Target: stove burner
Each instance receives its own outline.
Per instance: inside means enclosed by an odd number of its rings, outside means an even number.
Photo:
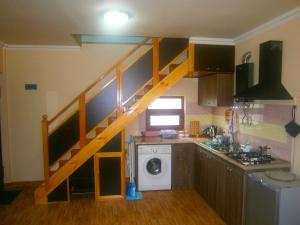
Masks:
[[[231,152],[226,155],[233,159],[244,165],[253,165],[270,163],[275,159],[270,155],[266,154],[262,154],[261,152]]]

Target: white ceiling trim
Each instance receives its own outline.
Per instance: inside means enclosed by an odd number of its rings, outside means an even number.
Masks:
[[[56,51],[76,51],[80,50],[80,46],[73,46],[55,45],[13,45],[7,44],[9,45],[5,45],[8,51],[9,50],[30,50],[28,51],[37,50]]]
[[[258,35],[271,29],[281,25],[288,22],[289,21],[300,16],[300,6],[271,20],[249,31],[236,37],[233,39],[236,44]]]
[[[233,39],[219,38],[200,37],[190,37],[189,40],[190,43],[195,44],[203,44],[220,45],[235,45],[234,41]]]

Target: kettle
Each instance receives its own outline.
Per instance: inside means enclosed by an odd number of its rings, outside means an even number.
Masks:
[[[212,125],[212,126],[209,127],[203,130],[203,135],[211,137],[215,137],[216,136],[218,132],[218,128],[217,127]]]

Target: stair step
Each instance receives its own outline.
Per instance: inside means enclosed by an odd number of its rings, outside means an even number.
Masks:
[[[57,171],[50,170],[49,172],[49,176],[51,176]]]
[[[172,72],[175,68],[176,70],[176,67],[180,64],[170,64],[169,67],[169,72]]]
[[[81,149],[72,149],[71,152],[72,157],[77,154],[80,150]]]
[[[117,117],[116,116],[112,116],[108,118],[108,125],[109,125],[117,119]]]
[[[59,167],[61,167],[69,160],[59,160]]]
[[[135,95],[134,98],[134,102],[136,102],[144,96],[142,95]]]
[[[159,74],[159,80],[165,79],[164,78],[168,75],[164,74]]]
[[[153,85],[151,84],[147,85],[144,87],[144,94],[148,93],[147,92],[153,88]]]
[[[87,138],[86,140],[86,144],[87,144],[93,140],[95,139],[93,138]]]
[[[105,128],[106,130],[106,127],[96,127],[96,130],[95,128],[96,135],[100,134]]]

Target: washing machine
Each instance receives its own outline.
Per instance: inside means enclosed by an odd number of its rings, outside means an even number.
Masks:
[[[171,149],[171,145],[138,145],[138,151],[137,155],[138,161],[138,178],[137,187],[139,191],[164,190],[171,190],[171,154],[172,150]]]

